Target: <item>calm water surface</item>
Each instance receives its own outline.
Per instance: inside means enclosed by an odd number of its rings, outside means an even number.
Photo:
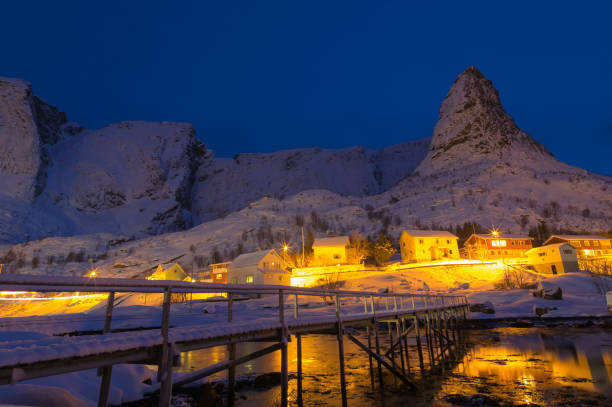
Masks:
[[[396,406],[413,405],[420,406],[477,405],[462,402],[468,397],[479,394],[493,398],[502,405],[601,406],[612,406],[612,330],[559,327],[555,328],[505,328],[465,331],[465,344],[453,357],[449,358],[444,372],[420,377],[416,347],[412,345],[410,356],[413,375],[422,391],[408,391],[388,373],[384,374],[382,392],[377,377],[371,380],[368,356],[353,343],[344,339],[347,389],[350,406]],[[304,405],[335,406],[341,405],[340,395],[337,340],[332,335],[306,335],[302,337]],[[255,390],[250,386],[244,386],[238,393],[237,406],[278,406],[280,388],[276,386],[265,390]],[[225,359],[225,346],[183,354],[182,371],[194,370]],[[275,352],[237,368],[237,376],[250,377],[280,370],[280,352]],[[289,372],[296,372],[296,340],[289,344]],[[238,345],[238,355],[248,354],[269,344],[256,344]],[[296,380],[290,380],[289,391],[294,406]],[[222,380],[226,373],[220,373],[212,378]]]

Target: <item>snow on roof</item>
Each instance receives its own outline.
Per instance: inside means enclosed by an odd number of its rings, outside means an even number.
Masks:
[[[441,237],[458,239],[457,236],[447,231],[433,230],[405,230],[403,231],[412,236],[419,237]]]
[[[525,253],[527,254],[531,252],[537,252],[539,248],[540,249],[555,248],[559,248],[566,245],[571,246],[569,243],[563,242],[562,243],[558,243],[545,245],[537,247],[535,247],[526,251]]]
[[[475,236],[486,239],[528,239],[533,240],[533,238],[528,236],[521,235],[515,234],[501,234],[497,236],[494,236],[490,234],[474,234],[471,236]]]
[[[263,250],[255,252],[247,253],[239,255],[229,266],[231,268],[243,267],[251,265],[256,265],[267,255],[272,252],[277,253],[273,248],[269,250]]]
[[[341,246],[345,246],[349,244],[349,236],[340,236],[338,237],[316,238],[313,243],[313,247],[322,247]]]
[[[610,238],[605,237],[601,236],[591,235],[551,235],[547,240],[547,241],[552,239],[553,238],[558,238],[568,240],[610,240]]]

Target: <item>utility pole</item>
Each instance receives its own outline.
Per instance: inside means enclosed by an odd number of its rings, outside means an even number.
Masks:
[[[304,229],[302,225],[301,229],[302,245],[302,267],[306,266],[305,265],[304,252]]]

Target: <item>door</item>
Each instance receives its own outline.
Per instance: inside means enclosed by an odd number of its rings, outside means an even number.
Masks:
[[[555,274],[556,276],[557,272],[556,265],[551,265],[552,273],[553,274]]]

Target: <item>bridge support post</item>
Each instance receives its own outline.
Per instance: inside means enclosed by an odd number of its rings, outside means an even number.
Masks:
[[[296,345],[297,349],[297,401],[298,407],[303,407],[302,388],[302,356],[301,335],[299,334],[296,335],[297,341]]]
[[[370,372],[371,384],[372,389],[374,389],[374,375],[372,355],[368,352],[369,362],[369,368]],[[372,346],[371,339],[371,329],[369,324],[366,328],[367,332],[368,347],[371,351]]]
[[[345,376],[344,350],[343,341],[343,328],[342,321],[340,313],[340,300],[338,295],[336,294],[335,298],[336,308],[337,330],[338,349],[339,355],[339,362],[340,374],[341,386],[342,406],[347,407],[346,377]]]
[[[424,362],[423,357],[421,340],[420,325],[420,321],[417,313],[414,317],[415,331],[416,337],[417,349],[419,360],[421,372],[422,377],[424,374]]]
[[[233,407],[234,403],[235,393],[234,394],[235,386],[235,366],[230,366],[228,369],[227,379],[228,385],[227,399],[227,403],[228,407]],[[233,316],[233,293],[229,292],[228,295],[228,305],[227,318],[228,322],[232,322]],[[236,357],[236,344],[231,344],[227,346],[228,356],[228,360],[233,361]]]
[[[287,330],[285,322],[284,309],[284,293],[282,289],[279,292],[279,321],[281,325],[281,374],[281,407],[287,407],[288,403],[288,361]]]

